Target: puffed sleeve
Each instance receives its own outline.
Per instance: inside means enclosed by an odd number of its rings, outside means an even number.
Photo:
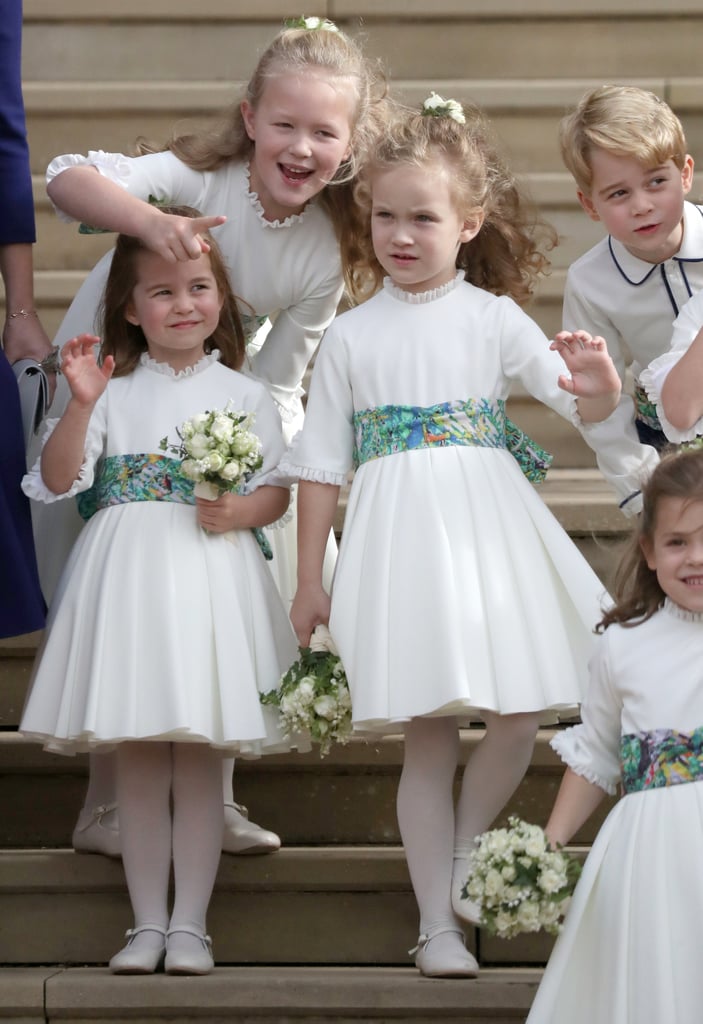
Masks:
[[[191,206],[199,210],[202,206],[206,180],[204,173],[193,170],[171,153],[167,151],[132,158],[118,153],[109,153],[99,150],[89,152],[86,156],[70,154],[57,157],[48,165],[46,177],[47,184],[67,168],[77,166],[93,166],[101,174],[133,195],[146,201],[152,196],[160,202]],[[74,220],[53,203],[59,218],[67,222]]]
[[[38,457],[31,469],[22,480],[22,489],[29,498],[47,504],[60,500],[73,497],[77,494],[87,490],[93,485],[96,465],[104,450],[106,431],[106,398],[104,393],[97,403],[90,419],[86,436],[83,461],[76,479],[68,490],[61,494],[54,493],[45,485],[41,473],[41,456]],[[46,428],[42,443],[42,448],[59,423],[59,419],[46,420]]]
[[[506,317],[502,350],[505,373],[513,380],[519,380],[532,395],[575,425],[596,456],[598,467],[617,496],[621,510],[627,515],[634,515],[641,510],[640,488],[659,460],[655,449],[640,442],[634,422],[634,406],[629,396],[622,396],[617,406],[608,418],[598,423],[584,423],[578,413],[576,399],[558,387],[557,379],[566,369],[558,354],[549,350],[549,341],[535,322],[508,299],[504,299]]]
[[[313,371],[303,430],[298,434],[280,467],[292,478],[341,486],[345,483],[353,464],[354,438],[353,415],[354,411],[347,345],[335,321],[326,334],[317,357]]]
[[[703,326],[703,292],[698,292],[686,303],[674,323],[670,349],[651,362],[640,375],[640,383],[644,388],[650,401],[656,405],[657,414],[663,430],[669,440],[675,443],[682,443],[703,434],[703,417],[698,420],[687,430],[679,430],[668,421],[661,400],[661,395],[665,379],[672,368],[687,350]]]
[[[622,701],[615,688],[611,667],[607,631],[600,639],[589,665],[590,678],[585,699],[581,708],[582,723],[556,734],[551,743],[552,747],[573,771],[612,795],[616,793],[621,774],[620,767],[620,748]]]

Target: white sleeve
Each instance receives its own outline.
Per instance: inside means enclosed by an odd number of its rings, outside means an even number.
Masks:
[[[250,493],[260,486],[267,485],[287,487],[290,482],[279,472],[279,465],[285,453],[285,444],[283,439],[280,416],[273,401],[262,385],[258,395],[252,405],[251,411],[255,414],[251,430],[260,440],[262,445],[263,463],[247,482],[245,493]]]
[[[343,290],[342,272],[338,260],[330,260],[321,271],[316,281],[310,281],[299,301],[294,305],[280,311],[277,316],[261,347],[252,360],[252,369],[257,378],[268,382],[273,395],[285,409],[290,407],[290,399],[296,398],[300,392],[301,381],[325,331],[334,318]]]
[[[695,294],[683,307],[674,323],[671,345],[669,349],[650,363],[640,376],[640,382],[644,388],[650,401],[656,405],[658,418],[668,439],[676,444],[691,440],[703,433],[703,416],[687,430],[680,430],[672,425],[666,417],[661,399],[664,382],[670,370],[687,350],[703,326],[703,291]]]
[[[87,156],[71,154],[57,157],[49,165],[47,172],[47,184],[65,169],[76,166],[93,166],[103,175],[136,197],[147,202],[152,195],[158,202],[176,205],[187,205],[198,209],[202,207],[206,179],[205,174],[191,169],[172,153],[167,151],[135,157],[101,151],[90,151]],[[70,222],[74,219],[67,215],[54,204],[57,214],[62,220]]]
[[[303,430],[296,437],[280,468],[292,478],[341,486],[345,483],[353,464],[354,438],[353,414],[354,410],[349,370],[347,345],[333,323],[326,334],[315,362]]]
[[[106,433],[106,402],[104,394],[95,406],[89,422],[85,444],[83,461],[77,477],[71,486],[65,493],[57,494],[51,491],[45,484],[41,474],[41,454],[32,467],[22,480],[22,490],[31,499],[48,504],[66,498],[70,498],[89,489],[93,485],[96,465],[103,453]],[[42,448],[59,422],[57,418],[45,421],[46,430],[42,442]]]
[[[575,398],[558,387],[557,378],[564,370],[564,364],[558,354],[549,350],[549,341],[535,322],[520,310],[511,310],[506,311],[511,317],[508,343],[503,348],[504,370],[509,377],[520,380],[532,395],[576,426],[596,456],[598,467],[606,480],[613,489],[625,515],[635,515],[641,508],[640,488],[659,460],[654,448],[640,443],[634,423],[634,407],[630,397],[622,396],[618,405],[608,418],[598,423],[584,423],[578,414]]]
[[[582,723],[554,736],[551,745],[571,769],[608,793],[614,795],[621,777],[620,756],[622,701],[615,688],[611,673],[607,634],[601,637],[589,665],[590,677],[587,692],[581,710]]]

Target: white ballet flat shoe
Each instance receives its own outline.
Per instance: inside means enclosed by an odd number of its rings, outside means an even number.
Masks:
[[[265,829],[248,819],[248,812],[246,807],[232,802],[225,802],[225,820],[222,849],[226,853],[241,855],[252,855],[272,853],[277,851],[281,845],[281,839],[273,832]]]
[[[126,935],[128,941],[124,948],[114,955],[109,962],[109,971],[114,974],[154,974],[163,964],[165,955],[166,935],[166,929],[154,924],[147,924],[134,929],[127,930]],[[146,931],[159,933],[163,940],[159,947],[136,949],[133,944],[135,937]]]
[[[75,851],[81,853],[95,853],[110,857],[121,858],[120,836],[118,828],[112,828],[103,822],[103,818],[109,813],[117,810],[117,804],[113,803],[92,808],[83,808],[80,813],[78,821],[72,834],[72,846]]]
[[[185,926],[170,928],[167,933],[164,969],[167,974],[204,975],[211,973],[214,967],[214,959],[212,953],[211,937]],[[178,933],[184,933],[194,937],[197,942],[192,942],[192,948],[188,950],[174,950],[168,947],[171,936]]]
[[[408,952],[415,955],[415,965],[426,978],[474,978],[478,975],[479,969],[477,961],[464,945],[464,936],[460,929],[449,926],[434,929],[428,934],[420,934],[418,941],[418,946]],[[445,947],[440,950],[432,947],[433,940],[445,933],[457,934],[459,940],[451,951]]]

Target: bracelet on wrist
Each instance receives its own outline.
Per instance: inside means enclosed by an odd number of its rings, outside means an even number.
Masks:
[[[26,309],[22,308],[14,312],[6,314],[6,319],[14,319],[18,317],[26,318],[32,316],[38,317],[38,312],[34,309]]]

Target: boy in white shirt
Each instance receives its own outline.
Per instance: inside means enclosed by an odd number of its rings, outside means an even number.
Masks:
[[[653,407],[639,383],[640,372],[655,358],[670,348],[673,321],[689,298],[703,287],[703,208],[686,201],[693,179],[693,159],[687,152],[683,126],[668,105],[651,92],[630,86],[604,85],[585,95],[574,112],[561,120],[560,143],[563,161],[576,181],[578,201],[592,220],[602,222],[609,234],[569,267],[563,306],[563,329],[582,329],[603,337],[622,378],[630,360],[635,383],[636,427],[641,443],[661,447],[666,441]],[[656,459],[650,448],[642,447],[642,475],[650,472]]]

